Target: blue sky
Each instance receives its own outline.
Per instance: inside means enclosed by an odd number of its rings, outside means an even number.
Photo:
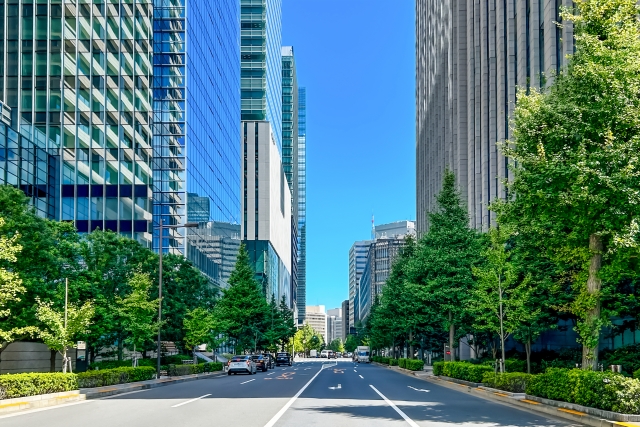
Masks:
[[[323,304],[329,308],[338,307],[348,296],[348,251],[354,241],[368,239],[371,233],[371,217],[374,213],[376,224],[415,218],[415,87],[414,2],[410,0],[283,0],[283,45],[294,45],[299,84],[307,89],[307,305]]]

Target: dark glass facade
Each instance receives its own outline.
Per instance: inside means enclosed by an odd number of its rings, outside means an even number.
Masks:
[[[154,225],[162,218],[165,224],[172,225],[193,222],[207,223],[213,221],[234,224],[240,224],[240,147],[238,142],[240,119],[240,9],[238,0],[222,0],[213,2],[205,0],[155,0],[154,37]],[[189,242],[185,237],[185,229],[166,229],[162,241],[162,249],[167,252],[184,253],[204,271],[214,271],[208,263],[213,262],[213,256],[204,256],[198,245],[210,238],[198,235],[208,228],[204,224],[198,229],[189,229]],[[159,249],[159,238],[154,235],[154,249]]]

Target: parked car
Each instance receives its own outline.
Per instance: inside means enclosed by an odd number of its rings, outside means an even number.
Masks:
[[[329,354],[330,350],[322,350],[320,356],[322,358],[328,358],[329,356]]]
[[[347,356],[345,357],[351,358],[353,357],[353,353],[351,352],[347,352]]]
[[[327,356],[328,359],[336,358],[336,353],[334,351],[330,350],[329,349]]]
[[[257,370],[261,370],[262,372],[266,372],[268,369],[268,359],[264,357],[264,356],[260,354],[261,355],[252,355],[251,358],[254,362]]]
[[[269,369],[273,369],[275,365],[275,360],[273,355],[269,353],[263,353],[263,357],[267,360],[267,368]]]
[[[284,365],[292,366],[292,359],[291,355],[287,352],[278,352],[276,355],[275,365],[277,366]]]
[[[228,375],[240,373],[256,374],[257,372],[256,365],[251,356],[247,355],[236,355],[231,358],[228,362]]]

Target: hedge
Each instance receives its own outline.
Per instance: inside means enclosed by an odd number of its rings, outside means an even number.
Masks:
[[[422,371],[424,368],[424,362],[423,360],[415,359],[407,359],[406,362],[406,369],[413,371]]]
[[[396,359],[390,358],[389,361],[389,365],[392,366],[398,366],[399,362],[398,364],[398,359]]]
[[[77,374],[80,388],[90,388],[148,380],[155,378],[156,374],[156,368],[144,366],[135,368],[131,367],[124,367],[109,369],[89,371]]]
[[[515,393],[525,393],[527,384],[533,379],[534,375],[517,372],[507,373],[500,373],[496,374],[492,372],[486,372],[483,376],[482,382],[493,388]]]
[[[375,362],[383,364],[389,364],[389,357],[377,356],[373,356],[372,359],[373,362]]]
[[[549,399],[563,401],[604,410],[630,414],[640,414],[640,380],[628,378],[621,375],[610,372],[586,371],[579,369],[548,368],[545,373],[534,376],[527,385],[526,390],[527,394]]]
[[[52,373],[25,373],[21,374],[6,374],[0,375],[0,399],[6,399],[69,391],[78,390],[78,378],[76,374]]]
[[[440,375],[476,383],[481,383],[486,372],[494,373],[494,368],[487,365],[477,365],[467,362],[434,362],[434,375]]]
[[[634,372],[633,377],[633,378],[638,379],[640,380],[640,369],[638,369],[638,370]]]
[[[401,368],[405,368],[406,370],[406,363],[407,359],[405,358],[399,358],[398,361],[398,366]]]
[[[89,366],[89,370],[96,370],[113,369],[123,367],[132,367],[132,360],[111,360],[107,361],[103,361],[91,363]],[[138,359],[138,367],[146,366],[155,367],[157,366],[157,359]]]
[[[203,363],[195,365],[169,365],[167,370],[168,376],[178,376],[196,374],[220,371],[223,369],[223,364],[219,362],[212,362],[208,363]]]

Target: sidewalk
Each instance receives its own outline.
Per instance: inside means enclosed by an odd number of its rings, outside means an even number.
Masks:
[[[198,380],[215,378],[228,375],[223,371],[209,373],[188,375],[177,377],[162,377],[158,379],[101,387],[80,389],[80,393],[87,399],[96,399],[136,391],[160,387],[174,384]]]

